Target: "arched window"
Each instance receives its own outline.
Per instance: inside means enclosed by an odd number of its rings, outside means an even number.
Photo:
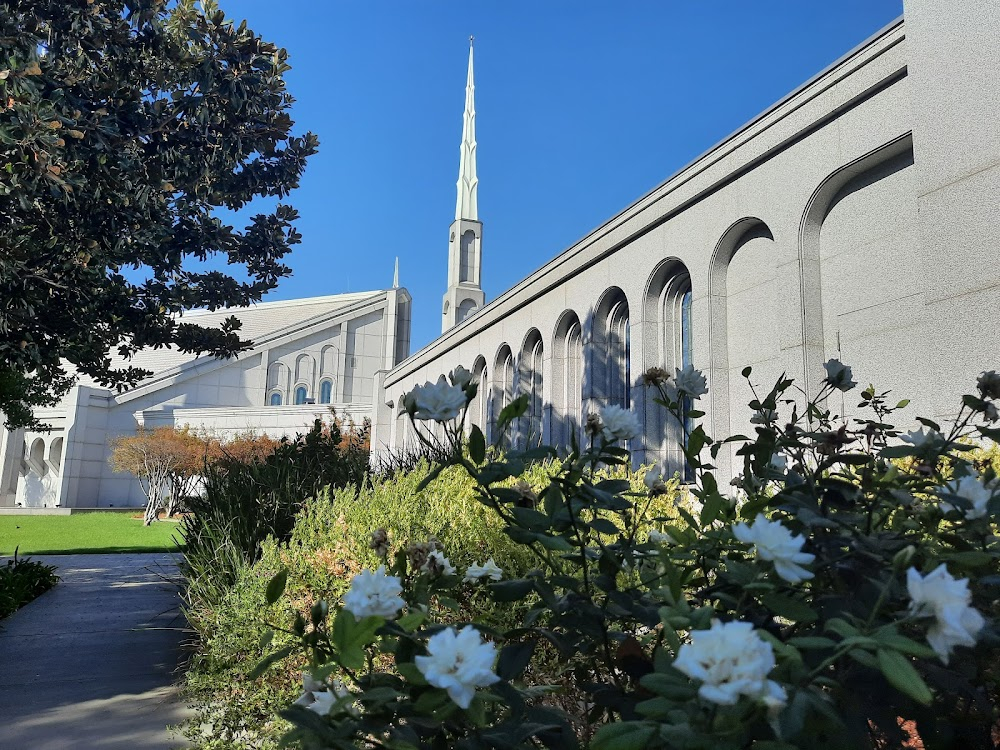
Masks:
[[[269,404],[272,406],[278,406],[282,405],[282,396],[280,392],[272,392],[269,399]]]
[[[567,311],[561,317],[557,326],[553,343],[552,362],[553,386],[552,393],[554,412],[552,419],[552,444],[558,447],[570,448],[574,434],[579,442],[583,419],[582,391],[583,377],[583,364],[582,331],[579,318],[575,312]]]
[[[485,434],[488,424],[487,407],[488,401],[489,385],[486,381],[486,362],[484,357],[480,356],[474,361],[472,372],[473,380],[478,382],[479,386],[475,397],[470,404],[468,411],[467,426],[477,425]]]
[[[646,348],[643,368],[660,367],[672,375],[675,370],[694,364],[693,355],[692,288],[691,277],[685,264],[677,258],[665,258],[655,269],[649,280],[645,298],[644,339],[653,345]],[[685,478],[689,469],[685,465],[682,452],[685,431],[675,418],[667,413],[666,408],[654,401],[660,396],[655,388],[645,388],[636,396],[641,405],[637,410],[644,415],[644,453],[641,458],[642,462],[660,465],[669,475],[680,471]],[[685,418],[685,424],[690,430],[694,426]]]
[[[510,347],[505,344],[499,350],[495,360],[491,397],[490,432],[490,440],[505,446],[509,445],[510,433],[509,425],[502,436],[497,431],[497,420],[501,410],[512,401],[514,396],[514,366],[512,353]]]
[[[606,405],[614,405],[628,409],[631,403],[631,391],[629,307],[624,293],[620,288],[612,287],[603,294],[595,315],[592,346],[589,355],[591,394],[596,403],[588,406],[588,410]]]
[[[461,236],[460,255],[460,267],[459,282],[465,282],[478,283],[476,278],[475,257],[475,234],[472,230],[468,230]]]
[[[471,300],[465,300],[458,306],[457,323],[464,321],[476,312],[477,308],[475,301]]]
[[[519,360],[519,392],[529,395],[528,409],[521,421],[520,440],[526,449],[541,444],[543,440],[543,380],[542,365],[543,346],[541,336],[537,329],[533,329],[526,337],[524,342]]]
[[[305,404],[306,402],[308,392],[306,386],[300,385],[295,389],[294,396],[294,403],[297,405]]]
[[[332,399],[332,381],[328,379],[324,379],[320,385],[320,403],[325,404],[331,403]]]

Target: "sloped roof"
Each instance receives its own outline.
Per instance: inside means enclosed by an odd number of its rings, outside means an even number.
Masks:
[[[181,321],[207,327],[219,327],[225,319],[231,316],[238,318],[243,325],[238,334],[242,339],[256,341],[315,318],[320,318],[358,302],[385,293],[379,290],[258,303],[249,307],[234,307],[212,311],[204,310],[190,310],[181,316]],[[158,349],[148,348],[141,350],[128,359],[112,352],[113,366],[117,368],[131,366],[151,371],[156,374],[197,359],[196,355],[182,352],[173,347],[162,347]],[[97,385],[95,381],[82,374],[78,381],[85,385]],[[202,357],[211,357],[203,353]]]

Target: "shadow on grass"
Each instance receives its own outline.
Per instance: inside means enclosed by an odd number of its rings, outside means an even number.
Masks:
[[[116,547],[102,546],[50,549],[33,549],[29,552],[19,552],[20,556],[49,555],[95,554],[136,553],[161,553],[184,552],[184,545],[171,544],[162,546],[120,546]]]

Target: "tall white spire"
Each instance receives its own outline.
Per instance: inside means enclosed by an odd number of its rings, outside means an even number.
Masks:
[[[449,235],[448,284],[443,300],[442,315],[442,332],[446,331],[474,314],[485,305],[485,297],[481,287],[482,249],[482,225],[478,216],[478,178],[476,172],[476,148],[472,36],[470,45],[462,139],[455,219],[451,224]]]
[[[470,35],[470,43],[462,140],[460,155],[460,167],[457,185],[456,220],[464,219],[478,222],[478,205],[477,201],[478,183],[476,164],[476,148],[475,117],[473,59],[473,39]]]

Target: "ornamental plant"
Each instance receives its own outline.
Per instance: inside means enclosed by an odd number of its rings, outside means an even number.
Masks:
[[[697,510],[677,509],[681,522],[664,518],[656,533],[641,531],[635,520],[663,485],[655,471],[640,494],[620,480],[602,479],[599,468],[631,461],[621,442],[638,437],[639,421],[615,408],[587,418],[586,441],[550,470],[548,484],[531,498],[504,484],[529,461],[550,457],[554,449],[540,448],[490,461],[481,430],[463,428],[465,413],[479,386],[463,370],[414,390],[402,402],[422,441],[444,440],[450,452],[427,480],[449,467],[462,467],[475,481],[479,500],[501,519],[508,537],[531,552],[537,566],[521,577],[484,575],[482,565],[462,578],[439,548],[436,562],[389,548],[376,530],[372,545],[384,553],[385,566],[356,576],[342,604],[319,601],[291,629],[309,659],[304,696],[282,714],[296,726],[285,740],[304,748],[631,748],[724,749],[991,747],[997,720],[997,604],[1000,494],[994,466],[969,460],[973,441],[995,440],[1000,375],[984,372],[948,426],[920,417],[921,430],[904,434],[890,422],[906,402],[892,403],[870,386],[859,395],[860,417],[846,419],[830,410],[831,394],[857,388],[851,368],[832,359],[819,392],[809,400],[784,376],[765,394],[751,384],[754,434],[712,438],[704,429],[696,402],[707,392],[705,378],[691,367],[670,376],[659,367],[645,374],[646,384],[680,427]],[[501,632],[480,623],[440,624],[434,616],[460,586],[482,586],[497,602],[524,608],[523,623]],[[544,653],[558,655],[580,696],[570,711],[549,686],[532,682],[530,665]],[[716,462],[722,451],[732,451],[740,471],[729,487],[720,484]],[[522,397],[499,414],[499,432],[528,407]],[[281,597],[284,573],[269,586],[269,600]]]

